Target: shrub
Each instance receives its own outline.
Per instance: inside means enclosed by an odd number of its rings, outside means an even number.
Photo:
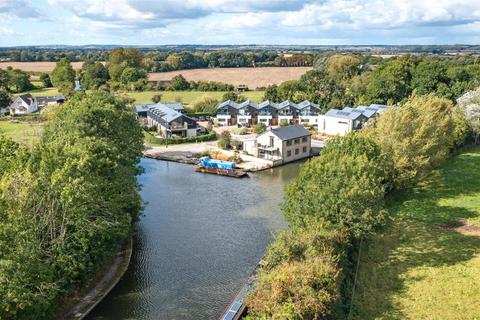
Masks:
[[[249,307],[249,313],[253,318],[262,319],[319,319],[330,315],[338,296],[339,278],[339,272],[334,259],[330,256],[319,256],[302,261],[286,262],[267,273],[261,272],[258,276],[255,290],[246,300]]]
[[[280,127],[284,127],[289,126],[289,121],[286,119],[282,119],[279,124]]]
[[[241,163],[242,161],[241,157],[236,153],[234,155],[229,157],[228,160],[229,161],[233,162],[237,164]]]
[[[253,126],[253,129],[256,134],[260,134],[266,131],[267,127],[265,123],[261,122],[257,123],[257,124]]]
[[[153,99],[151,99],[153,103],[159,103],[161,101],[162,95],[160,94],[156,94],[151,98]]]
[[[215,113],[217,109],[218,103],[217,99],[213,99],[208,97],[204,97],[203,99],[195,103],[193,107],[193,111],[196,113],[204,113],[210,115]]]
[[[241,150],[243,145],[243,142],[241,141],[236,140],[232,140],[231,143],[231,147],[236,150]]]
[[[231,133],[228,131],[226,130],[221,133],[220,138],[218,142],[218,146],[223,149],[227,149],[231,148]]]

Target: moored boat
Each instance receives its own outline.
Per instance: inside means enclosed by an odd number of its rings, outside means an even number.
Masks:
[[[234,162],[223,161],[219,160],[212,159],[208,157],[201,157],[199,163],[195,166],[195,171],[199,172],[208,173],[227,176],[239,178],[247,175],[247,173],[241,170],[237,170]]]

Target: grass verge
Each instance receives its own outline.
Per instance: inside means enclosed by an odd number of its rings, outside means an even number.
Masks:
[[[4,134],[8,137],[12,138],[15,142],[21,143],[28,146],[32,146],[36,144],[39,140],[42,134],[43,130],[43,124],[40,122],[18,121],[11,121],[7,119],[3,120],[0,120],[0,134]]]
[[[480,319],[480,151],[478,147],[451,159],[440,169],[435,171],[429,179],[414,189],[402,192],[389,199],[388,207],[391,220],[386,228],[367,243],[362,254],[354,306],[353,319],[440,319],[444,320],[457,319]]]

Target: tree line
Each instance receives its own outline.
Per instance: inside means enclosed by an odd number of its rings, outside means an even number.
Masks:
[[[453,153],[455,149],[471,142],[480,133],[480,111],[472,118],[468,106],[474,105],[478,99],[478,93],[473,96],[468,96],[456,106],[446,98],[437,97],[433,94],[424,96],[414,95],[398,105],[389,108],[360,132],[329,140],[321,155],[308,161],[301,169],[298,177],[287,189],[282,210],[291,229],[280,234],[269,248],[258,272],[255,289],[247,296],[249,319],[348,319],[360,244],[377,232],[389,220],[386,205],[389,193],[411,187],[423,179]]]
[[[414,93],[420,95],[432,93],[436,96],[454,101],[464,93],[475,88],[480,85],[480,62],[474,57],[461,57],[449,58],[426,56],[405,56],[386,59],[356,55],[331,55],[320,58],[315,61],[315,69],[306,73],[298,80],[287,81],[279,85],[267,86],[264,98],[273,101],[291,100],[297,102],[307,99],[320,105],[323,111],[333,108],[375,103],[386,104],[394,104],[403,102]]]
[[[55,112],[45,127],[44,133],[39,144],[30,151],[0,134],[0,319],[52,319],[66,295],[88,284],[94,273],[116,253],[119,242],[131,236],[132,225],[138,218],[142,204],[135,176],[141,172],[138,166],[143,144],[142,131],[130,109],[122,102],[101,91],[88,94],[77,94]]]

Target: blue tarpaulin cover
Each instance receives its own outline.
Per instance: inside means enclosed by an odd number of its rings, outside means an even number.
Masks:
[[[200,159],[200,165],[205,167],[218,168],[234,170],[235,168],[235,163],[233,162],[228,162],[219,160],[215,160],[208,157],[203,157],[201,158]]]

